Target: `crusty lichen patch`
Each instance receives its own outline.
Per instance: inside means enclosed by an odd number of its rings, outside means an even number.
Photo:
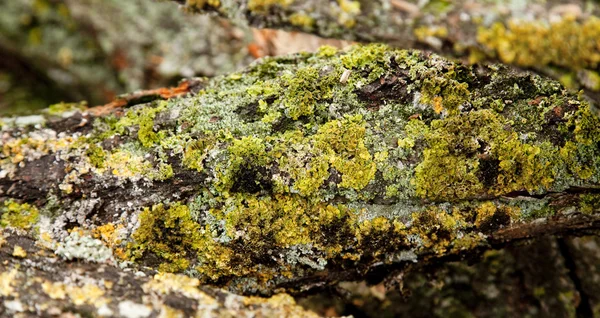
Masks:
[[[369,45],[337,50],[325,47],[315,54],[304,53],[259,61],[241,72],[211,79],[196,95],[137,105],[110,116],[95,119],[93,127],[68,150],[62,148],[45,153],[63,159],[67,173],[62,197],[49,197],[44,211],[65,211],[61,203],[73,199],[83,211],[66,211],[56,224],[59,228],[76,221],[113,250],[113,255],[167,272],[184,272],[201,280],[246,292],[266,291],[274,284],[314,272],[352,267],[356,262],[387,263],[418,260],[420,256],[460,253],[486,243],[486,235],[500,228],[559,213],[561,209],[549,194],[577,187],[585,194],[600,181],[600,120],[591,113],[587,102],[566,91],[558,82],[498,65],[468,66],[428,53],[392,49],[382,45]],[[122,187],[132,190],[122,195],[132,199],[126,203],[101,201],[96,191],[113,191]],[[10,154],[18,150],[22,136],[8,140]],[[52,233],[60,243],[68,238],[63,227]],[[28,162],[8,163],[3,156],[4,165],[14,171]],[[594,200],[587,199],[581,209],[594,212]]]
[[[20,204],[13,200],[9,200],[2,203],[2,206],[0,206],[1,217],[0,218],[0,225],[3,227],[10,227],[27,230],[33,227],[38,220],[39,216],[39,212],[37,208],[27,203]]]

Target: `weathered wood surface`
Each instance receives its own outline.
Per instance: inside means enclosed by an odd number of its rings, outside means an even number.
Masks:
[[[265,59],[240,72],[208,80],[192,80],[172,89],[141,92],[101,108],[83,109],[78,105],[56,105],[40,116],[2,119],[0,169],[0,217],[5,245],[2,249],[3,283],[25,291],[40,285],[23,283],[24,271],[43,276],[43,270],[61,265],[119,273],[138,281],[130,272],[178,272],[198,278],[198,284],[217,286],[239,294],[297,293],[326,287],[342,280],[393,280],[399,273],[470,256],[517,241],[548,235],[584,235],[596,233],[600,225],[600,120],[590,112],[589,104],[554,81],[499,65],[462,65],[430,53],[396,50],[378,44],[340,51],[326,47],[317,53]],[[105,286],[100,288],[117,299],[111,302],[113,312],[124,294]],[[22,303],[27,312],[38,313],[31,303]],[[85,273],[99,279],[103,273]],[[75,303],[77,309],[91,304]]]

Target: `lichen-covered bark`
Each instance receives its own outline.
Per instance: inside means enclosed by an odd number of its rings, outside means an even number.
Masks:
[[[182,77],[201,76],[211,76],[230,72],[248,64],[252,59],[246,49],[251,35],[248,29],[239,28],[213,17],[187,16],[181,13],[175,3],[139,0],[124,1],[76,0],[59,1],[53,0],[24,0],[20,1],[1,1],[0,6],[0,114],[43,108],[50,103],[85,100],[91,105],[106,103],[116,95],[136,90],[172,85]]]
[[[382,45],[356,46],[342,52],[326,46],[317,53],[265,59],[240,72],[182,85],[177,89],[125,99],[126,108],[80,109],[78,105],[64,105],[43,115],[2,120],[2,154],[0,158],[1,226],[26,231],[64,258],[136,266],[147,272],[183,272],[202,281],[244,294],[305,291],[345,280],[386,277],[400,270],[467,256],[523,239],[554,234],[590,234],[600,227],[600,119],[592,114],[587,102],[552,80],[499,65],[463,65],[429,53],[391,49]]]
[[[67,262],[51,252],[27,235],[22,235],[4,230],[0,234],[0,317],[39,317],[60,316],[145,318],[150,317],[318,317],[317,315],[296,305],[292,297],[283,293],[270,298],[244,297],[232,294],[226,291],[201,285],[199,280],[187,276],[166,273],[149,276],[133,270],[125,270],[106,264],[75,262]]]
[[[221,0],[214,1],[194,0],[174,0],[185,5],[191,11],[206,11],[215,12],[233,21],[243,21],[254,27],[290,29],[314,33],[324,37],[334,37],[365,42],[382,42],[405,48],[424,48],[447,54],[466,57],[472,62],[496,60],[526,68],[530,68],[555,77],[571,88],[586,88],[593,99],[600,102],[600,8],[597,1],[554,0],[550,1],[481,1],[461,0],[457,1],[371,0]]]

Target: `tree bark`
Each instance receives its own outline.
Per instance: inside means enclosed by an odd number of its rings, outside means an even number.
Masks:
[[[497,1],[486,2],[466,0],[444,2],[440,1],[385,0],[369,1],[334,0],[326,1],[311,0],[277,1],[235,0],[219,1],[174,0],[194,12],[214,12],[227,19],[259,28],[272,28],[310,32],[320,36],[367,42],[380,42],[403,48],[417,48],[430,50],[447,55],[463,57],[472,63],[493,60],[533,70],[560,79],[563,84],[575,89],[584,88],[591,99],[600,102],[600,19],[600,8],[597,2],[589,1],[555,0],[543,2],[527,1],[516,3]]]
[[[153,275],[159,272],[181,272],[199,279],[198,283],[214,285],[239,294],[299,293],[324,288],[343,280],[393,281],[400,273],[467,257],[514,242],[549,235],[584,235],[596,233],[600,225],[600,120],[591,113],[588,103],[553,80],[500,65],[464,65],[427,52],[396,50],[379,44],[339,51],[325,47],[317,53],[265,59],[240,72],[212,79],[184,82],[177,88],[136,93],[106,106],[82,110],[79,105],[62,105],[37,116],[2,119],[0,169],[0,219],[8,246],[3,248],[4,276],[37,265],[13,245],[25,246],[27,255],[47,255],[39,264],[55,262],[89,270],[103,268],[144,283],[116,265]],[[29,246],[44,246],[43,252],[31,252]],[[12,286],[35,286],[18,280]],[[5,250],[13,248],[13,259]]]

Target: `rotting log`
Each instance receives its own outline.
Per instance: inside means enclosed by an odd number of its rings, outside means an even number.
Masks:
[[[591,98],[600,104],[600,6],[597,1],[554,0],[548,1],[475,1],[469,0],[443,1],[389,0],[325,0],[223,0],[219,1],[191,0],[174,0],[194,12],[215,12],[219,15],[237,23],[245,23],[256,28],[274,28],[314,33],[321,36],[366,42],[378,42],[409,49],[417,48],[431,50],[448,55],[464,57],[472,63],[488,60],[494,60],[534,70],[558,79],[566,86],[577,89],[584,88]]]
[[[179,272],[197,278],[200,283],[217,286],[239,294],[297,293],[324,287],[342,280],[394,280],[398,273],[427,265],[479,255],[483,251],[517,241],[548,235],[586,235],[596,233],[600,225],[600,119],[591,113],[587,100],[566,90],[556,81],[501,65],[464,65],[430,53],[392,49],[383,45],[368,45],[340,51],[326,46],[316,53],[264,59],[235,74],[187,82],[174,89],[138,93],[106,107],[82,109],[80,105],[57,104],[41,115],[2,119],[0,170],[0,220],[6,241],[30,240],[58,259],[90,262],[89,269],[111,264],[147,273]],[[36,263],[27,259],[16,262],[3,252],[5,274]]]

